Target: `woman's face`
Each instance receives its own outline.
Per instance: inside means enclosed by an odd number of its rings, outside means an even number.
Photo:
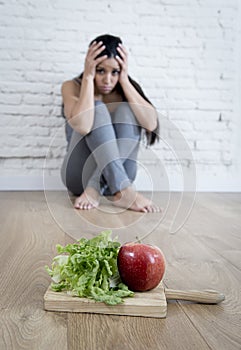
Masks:
[[[96,67],[95,82],[96,93],[98,94],[105,95],[109,94],[115,87],[119,79],[120,70],[120,66],[116,59],[112,58],[108,58],[103,61]]]

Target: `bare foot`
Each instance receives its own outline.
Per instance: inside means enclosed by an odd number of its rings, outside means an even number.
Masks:
[[[91,187],[87,187],[83,193],[78,197],[76,199],[74,205],[75,208],[78,209],[87,210],[98,207],[99,203],[99,199],[100,195],[99,194],[95,189]]]
[[[137,192],[132,188],[128,187],[123,190],[122,191],[115,194],[113,204],[117,206],[121,207],[135,211],[142,212],[161,212],[161,208],[153,203],[152,201],[145,197],[141,194]]]

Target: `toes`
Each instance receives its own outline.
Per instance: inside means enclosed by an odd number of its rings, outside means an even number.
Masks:
[[[93,208],[97,207],[97,204],[96,204],[89,202],[81,202],[77,208],[81,209],[82,210],[89,210]]]
[[[144,212],[145,213],[149,212],[148,207],[144,207],[140,209],[140,212]]]
[[[80,205],[79,201],[76,200],[74,204],[74,208],[79,209],[80,209]]]
[[[79,203],[81,204],[79,206],[81,210],[85,210],[83,209],[85,208],[83,203]]]
[[[154,207],[150,205],[151,206],[148,206],[146,207],[148,212],[154,212]]]
[[[162,211],[160,207],[153,205],[147,205],[149,206],[145,206],[142,211],[145,212],[153,213],[157,213]]]
[[[88,210],[94,208],[96,208],[99,204],[99,202],[87,194],[89,193],[83,193],[81,196],[76,198],[74,203],[74,207],[75,209]]]
[[[157,206],[156,205],[153,209],[154,212],[158,213],[162,212],[161,208]]]
[[[88,202],[84,202],[80,205],[80,209],[84,210],[88,210],[89,208],[89,203]]]
[[[85,203],[81,201],[80,200],[77,204],[76,206],[75,204],[75,208],[83,210],[84,208],[85,210]]]

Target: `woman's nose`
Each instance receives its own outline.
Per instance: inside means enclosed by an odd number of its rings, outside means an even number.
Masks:
[[[104,77],[104,82],[107,84],[111,82],[111,75],[110,74],[106,74]]]

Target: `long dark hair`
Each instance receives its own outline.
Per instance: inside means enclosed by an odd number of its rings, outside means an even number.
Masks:
[[[104,35],[101,35],[97,37],[90,42],[89,47],[94,41],[98,42],[102,41],[105,46],[105,48],[96,58],[106,55],[107,55],[108,58],[114,58],[119,54],[117,50],[118,44],[123,42],[122,41],[119,37],[107,34]],[[160,138],[158,137],[159,131],[159,122],[157,117],[157,125],[156,129],[152,132],[150,132],[146,131],[147,144],[150,145],[154,144],[154,142]],[[147,98],[139,84],[128,75],[129,81],[143,98],[144,99],[153,106],[153,105],[149,99]],[[120,83],[118,81],[116,88],[118,92],[122,97],[124,101],[127,101],[123,90]],[[83,75],[83,71],[78,77],[79,78],[76,79],[81,80]]]

